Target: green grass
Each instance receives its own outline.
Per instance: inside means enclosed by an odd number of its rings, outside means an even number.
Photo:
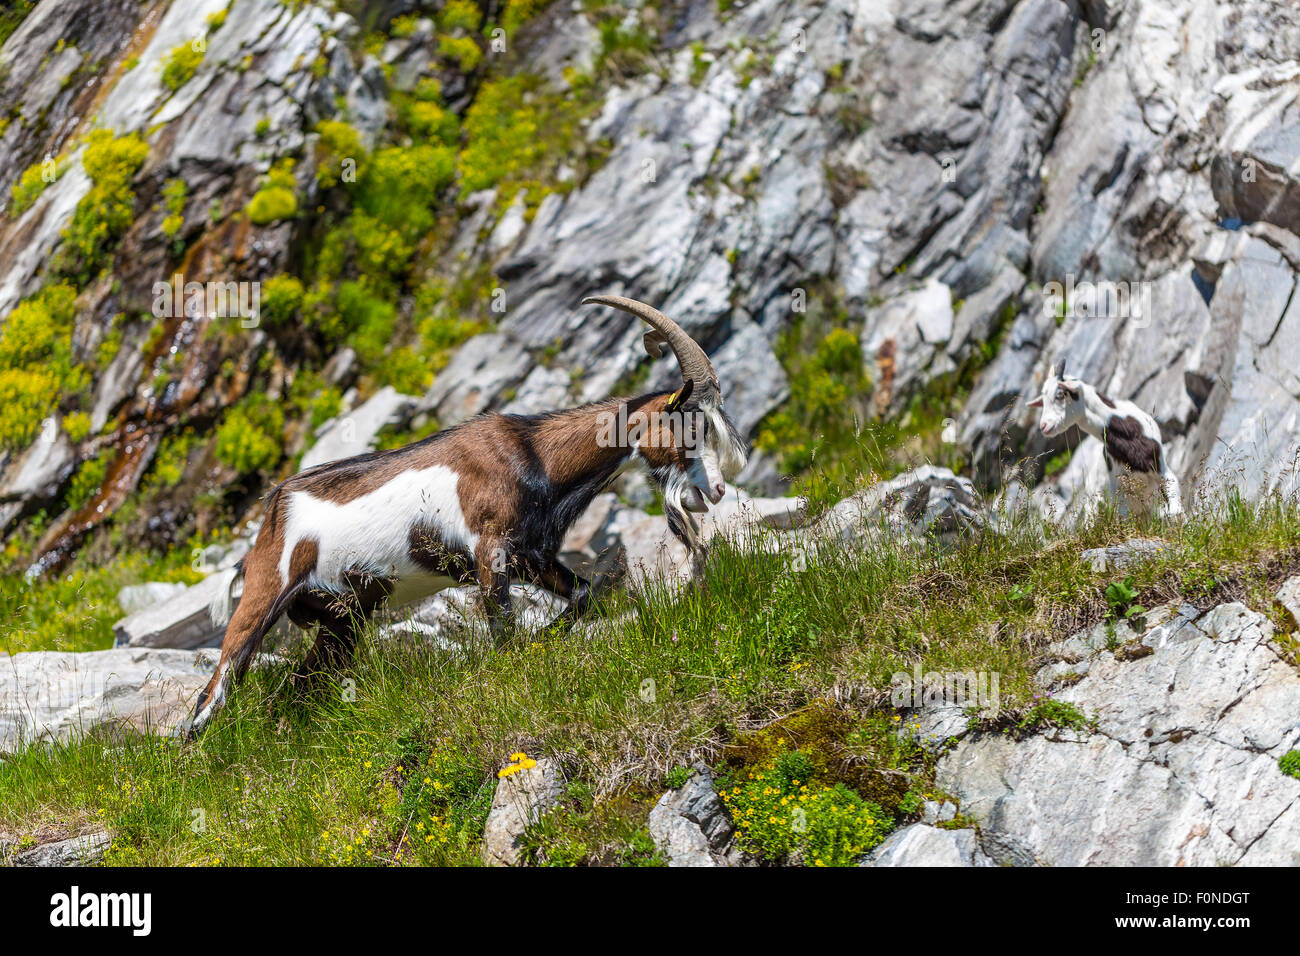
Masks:
[[[1130,572],[1133,594],[1148,608],[1178,598],[1205,606],[1231,599],[1266,609],[1280,579],[1300,565],[1300,515],[1275,501],[1256,510],[1239,507],[1177,527],[1133,527],[1106,516],[1082,531],[976,536],[950,551],[877,546],[858,553],[829,547],[809,554],[805,571],[793,571],[789,555],[764,555],[752,548],[719,544],[710,556],[703,588],[607,597],[591,630],[520,632],[496,649],[469,642],[462,656],[407,644],[365,640],[355,663],[303,700],[284,687],[289,663],[252,673],[204,736],[186,745],[134,737],[109,750],[94,741],[33,747],[0,763],[0,829],[15,837],[74,831],[102,821],[117,835],[110,863],[338,864],[472,863],[497,772],[516,750],[559,760],[570,788],[558,816],[530,830],[527,856],[536,863],[656,864],[642,828],[654,797],[700,758],[717,767],[731,803],[759,800],[744,789],[750,774],[796,750],[807,758],[820,804],[849,821],[811,819],[805,842],[785,845],[770,832],[749,838],[755,851],[785,862],[846,862],[915,812],[916,794],[932,787],[932,759],[896,732],[899,716],[888,706],[891,674],[912,669],[998,671],[1003,725],[1079,725],[1075,715],[1050,710],[1034,698],[1031,678],[1049,641],[1107,618],[1109,577],[1091,571],[1078,552],[1138,533],[1161,535],[1169,547]],[[77,591],[44,594],[73,604]]]
[[[61,576],[49,580],[27,581],[21,572],[0,574],[0,651],[12,654],[32,650],[84,651],[111,648],[113,641],[112,624],[124,615],[115,597],[122,587],[149,581],[177,581],[193,584],[203,576],[190,568],[190,551],[179,550],[167,556],[133,553],[105,562],[80,558]]]

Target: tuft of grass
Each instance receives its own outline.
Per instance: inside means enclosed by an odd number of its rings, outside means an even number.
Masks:
[[[1295,778],[1300,779],[1300,750],[1291,750],[1279,759],[1279,768],[1282,772]]]

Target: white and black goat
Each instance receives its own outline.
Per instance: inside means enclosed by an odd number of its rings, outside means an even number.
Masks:
[[[746,448],[725,413],[718,378],[704,350],[673,320],[644,303],[616,296],[592,296],[583,302],[612,306],[636,315],[651,327],[643,339],[648,353],[658,358],[668,345],[678,360],[684,384],[675,391],[611,399],[568,410],[532,415],[486,414],[408,446],[322,464],[288,479],[271,492],[256,542],[242,563],[243,594],[227,627],[216,672],[197,700],[190,730],[199,730],[221,706],[232,681],[241,677],[262,640],[283,614],[303,629],[319,624],[316,641],[294,676],[298,681],[349,657],[365,619],[380,603],[400,604],[461,583],[479,584],[495,635],[510,615],[509,586],[512,577],[533,581],[569,600],[565,618],[572,621],[591,603],[592,585],[559,562],[556,555],[568,527],[625,466],[642,463],[663,492],[669,527],[694,553],[698,546],[693,513],[717,502],[746,461]],[[213,603],[213,617],[221,624],[222,600]]]
[[[1174,517],[1183,514],[1179,481],[1167,461],[1158,426],[1153,417],[1128,400],[1113,401],[1091,385],[1065,373],[1065,359],[1057,361],[1044,382],[1040,396],[1027,404],[1041,409],[1040,430],[1045,437],[1056,437],[1075,425],[1102,442],[1108,471],[1110,492],[1122,515],[1136,512]]]

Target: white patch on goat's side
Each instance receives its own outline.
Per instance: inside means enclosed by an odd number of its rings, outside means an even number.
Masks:
[[[286,504],[285,544],[279,561],[282,586],[289,584],[289,566],[294,549],[301,540],[314,540],[318,546],[317,569],[308,584],[339,592],[344,589],[343,574],[355,568],[378,577],[405,579],[432,576],[410,559],[410,530],[417,525],[430,531],[451,552],[472,554],[479,538],[467,526],[458,495],[459,475],[446,466],[436,465],[426,469],[403,472],[379,488],[342,505],[301,491],[291,493]]]

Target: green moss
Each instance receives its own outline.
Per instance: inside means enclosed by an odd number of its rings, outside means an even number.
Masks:
[[[205,56],[206,46],[196,41],[187,41],[173,48],[164,60],[161,75],[162,84],[173,93],[177,91],[192,79]]]
[[[472,72],[482,60],[483,53],[477,42],[473,38],[465,36],[454,36],[445,34],[438,37],[438,52],[441,57],[455,64],[458,69],[464,73]]]
[[[298,206],[293,171],[294,161],[288,157],[277,162],[268,174],[263,184],[250,200],[247,211],[251,221],[260,226],[297,216]]]
[[[283,456],[283,440],[284,414],[280,405],[260,392],[247,397],[229,411],[217,431],[215,452],[218,460],[242,474],[271,469]]]

